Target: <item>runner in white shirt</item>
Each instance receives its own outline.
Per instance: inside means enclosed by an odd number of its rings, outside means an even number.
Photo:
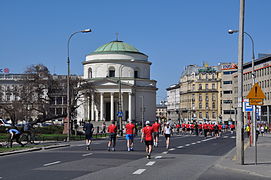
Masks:
[[[170,124],[168,121],[164,127],[164,133],[166,140],[166,148],[169,149],[170,139],[172,128],[171,130]]]

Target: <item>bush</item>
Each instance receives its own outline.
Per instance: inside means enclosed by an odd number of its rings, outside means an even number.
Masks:
[[[63,132],[64,127],[63,126],[51,125],[50,126],[40,127],[38,127],[34,128],[35,133],[40,134],[62,134]]]

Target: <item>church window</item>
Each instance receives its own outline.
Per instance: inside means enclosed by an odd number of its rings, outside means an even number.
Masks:
[[[109,70],[109,77],[115,77],[115,68],[114,67],[110,67]]]
[[[88,78],[92,78],[92,69],[90,67],[88,70]]]

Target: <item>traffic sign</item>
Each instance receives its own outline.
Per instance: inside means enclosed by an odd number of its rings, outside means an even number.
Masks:
[[[266,98],[261,88],[258,84],[259,83],[255,83],[253,87],[251,89],[247,96],[248,99],[253,99],[251,98],[260,99],[264,99]]]
[[[122,113],[121,111],[117,113],[118,118],[119,117],[122,117],[123,115],[123,111]]]
[[[249,104],[252,105],[263,105],[263,99],[260,99],[252,98],[250,99],[249,100]]]

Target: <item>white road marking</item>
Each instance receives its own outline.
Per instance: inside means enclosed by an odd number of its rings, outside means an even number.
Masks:
[[[171,149],[168,150],[171,151],[175,150],[175,148],[171,148]]]
[[[82,155],[83,157],[88,156],[94,154],[92,153],[87,153],[89,154],[84,154]]]
[[[155,162],[155,161],[151,161],[147,163],[146,166],[151,166],[156,163]]]
[[[197,141],[197,143],[201,143],[201,141]]]
[[[56,161],[54,162],[45,164],[42,166],[48,166],[57,164],[61,162],[62,161]]]
[[[233,139],[237,137],[233,136],[229,138],[233,138]]]
[[[197,143],[192,143],[190,144],[195,145]]]
[[[187,147],[191,145],[189,144],[184,145],[187,146]]]
[[[146,169],[139,169],[134,172],[132,173],[135,174],[139,174],[143,173]]]
[[[228,138],[228,136],[224,136],[224,138]]]
[[[179,146],[176,148],[180,148],[178,149],[185,147],[183,146]]]
[[[161,156],[156,156],[155,159],[161,159],[163,157]]]
[[[1,180],[3,177],[0,177]]]
[[[166,154],[169,152],[166,151],[161,153]]]

